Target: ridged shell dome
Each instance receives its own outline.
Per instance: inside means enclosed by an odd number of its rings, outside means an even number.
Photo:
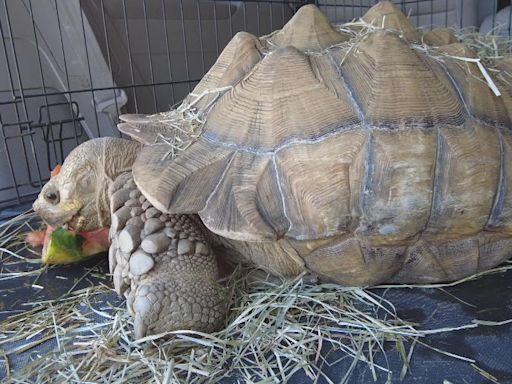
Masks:
[[[423,36],[437,48],[421,46],[422,36],[399,10],[389,2],[380,2],[362,18],[368,25],[353,34],[339,32],[315,6],[305,6],[279,31],[259,39],[246,33],[237,34],[191,95],[197,95],[219,87],[230,87],[211,106],[200,135],[186,151],[175,159],[167,157],[168,146],[162,143],[145,147],[134,166],[133,173],[139,188],[158,209],[175,213],[198,213],[207,227],[218,234],[234,240],[269,241],[281,238],[300,240],[324,239],[333,236],[362,239],[373,246],[411,246],[419,241],[440,242],[478,236],[485,231],[508,233],[512,230],[512,174],[509,166],[512,146],[511,123],[512,99],[508,85],[495,79],[503,94],[499,98],[493,94],[476,64],[458,60],[459,56],[470,57],[474,54],[445,31],[434,31]],[[155,128],[151,117],[126,116],[122,130],[146,142],[166,126]],[[204,106],[214,99],[205,99]]]

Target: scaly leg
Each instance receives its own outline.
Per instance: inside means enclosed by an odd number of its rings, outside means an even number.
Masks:
[[[112,219],[110,234],[112,241],[109,253],[109,263],[116,291],[126,297],[128,309],[135,321],[135,336],[139,338],[151,334],[181,329],[209,332],[217,330],[222,324],[227,310],[226,301],[223,288],[217,283],[218,273],[216,261],[201,227],[193,215],[184,215],[164,214],[152,206],[138,190],[130,172],[118,177],[109,190]]]

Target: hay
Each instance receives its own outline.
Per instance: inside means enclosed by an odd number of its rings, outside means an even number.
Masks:
[[[40,254],[29,247],[25,243],[25,236],[28,231],[34,231],[39,229],[40,223],[35,213],[30,210],[24,213],[0,224],[0,256],[1,264],[0,281],[15,279],[20,277],[33,276],[39,275],[48,269],[41,265],[41,258]],[[27,272],[27,265],[31,266]]]
[[[288,282],[256,280],[250,269],[240,267],[225,281],[231,292],[230,298],[232,309],[226,322],[226,328],[216,333],[206,334],[184,330],[133,340],[133,323],[122,302],[108,285],[102,284],[68,293],[57,299],[26,303],[27,311],[13,314],[0,323],[0,361],[5,367],[8,383],[63,383],[102,382],[121,383],[138,381],[152,383],[216,383],[228,378],[249,382],[286,382],[299,370],[314,382],[321,379],[331,383],[321,368],[334,363],[328,358],[331,351],[342,352],[343,359],[351,359],[352,363],[340,382],[349,382],[352,373],[358,364],[367,364],[375,380],[380,377],[390,379],[396,374],[403,378],[410,369],[409,364],[416,345],[420,345],[472,365],[482,376],[492,378],[490,374],[479,367],[474,359],[434,348],[423,341],[428,335],[485,327],[506,325],[512,321],[493,322],[476,320],[453,328],[424,329],[399,317],[393,304],[370,290],[327,284],[312,285],[301,276]],[[34,351],[31,362],[14,373],[10,366],[10,356]],[[454,283],[431,285],[436,289],[455,285],[488,274],[499,273],[512,269],[512,262]],[[386,353],[398,353],[403,362],[403,371],[392,373],[387,364]],[[2,256],[18,260],[23,257],[15,252],[10,244],[4,242],[11,251]],[[54,344],[53,350],[47,353],[36,352],[51,340]],[[410,285],[386,285],[379,288],[410,289]]]
[[[491,31],[486,34],[481,34],[473,28],[465,29],[459,29],[453,28],[452,30],[457,39],[475,52],[484,63],[492,63],[493,60],[501,59],[512,56],[512,40],[509,38],[498,34],[496,30]]]
[[[397,373],[401,379],[408,373],[415,348],[419,345],[471,365],[483,377],[494,382],[496,378],[481,368],[474,359],[430,346],[423,341],[430,335],[454,332],[481,327],[495,327],[510,324],[512,320],[497,322],[476,320],[456,327],[428,329],[401,319],[392,303],[371,290],[327,284],[311,285],[301,277],[280,284],[267,281],[253,281],[249,269],[240,267],[227,280],[232,308],[223,330],[212,334],[183,330],[134,340],[133,323],[122,302],[108,285],[102,284],[72,291],[92,271],[88,271],[59,299],[25,303],[28,310],[21,313],[16,312],[0,323],[0,364],[4,365],[8,383],[80,383],[84,382],[215,383],[230,378],[248,382],[287,382],[296,372],[301,371],[314,382],[320,381],[332,382],[323,372],[323,367],[336,363],[328,359],[330,351],[342,352],[343,359],[351,359],[352,363],[339,382],[347,383],[358,364],[368,365],[374,379],[384,376],[389,382]],[[225,87],[189,97],[175,109],[155,116],[156,123],[166,127],[156,140],[170,145],[167,156],[175,157],[184,150],[201,134],[207,114],[219,97],[232,87]],[[34,276],[33,289],[41,289],[36,277],[45,271],[45,267],[26,271],[19,268],[40,262],[23,255],[28,251],[22,240],[22,232],[28,229],[34,214],[27,214],[0,226],[0,254],[2,262],[0,281]],[[484,64],[501,56],[511,46],[470,35],[464,35]],[[354,36],[349,42],[340,44],[346,51],[345,58],[370,33],[383,28],[359,21],[342,25],[339,29]],[[420,288],[444,289],[485,275],[504,272],[512,268],[510,261],[503,266],[448,284],[424,285]],[[32,362],[15,372],[11,368],[11,355],[33,352]],[[401,372],[391,372],[386,357],[390,351],[399,355],[404,364]],[[416,45],[415,47],[442,61],[443,57],[430,47]],[[378,288],[395,289],[412,289],[415,285],[383,285]],[[43,353],[38,350],[50,341],[56,342],[51,352]],[[56,276],[61,280],[66,280],[66,276]],[[474,49],[478,43],[482,49]]]
[[[200,136],[208,114],[218,100],[224,93],[233,88],[232,86],[228,86],[206,90],[199,94],[192,93],[176,107],[168,111],[152,115],[152,126],[161,128],[161,132],[156,135],[156,143],[163,143],[169,145],[169,151],[163,156],[162,161],[168,158],[173,159],[186,149]]]
[[[452,31],[457,39],[475,52],[478,58],[455,56],[439,51],[438,47],[431,46],[423,42],[416,44],[410,44],[411,48],[421,52],[438,61],[443,65],[445,58],[476,64],[486,83],[496,96],[501,96],[501,93],[489,73],[489,70],[497,76],[501,77],[501,71],[497,70],[494,65],[495,60],[511,57],[512,53],[512,40],[506,37],[495,34],[496,30],[484,35],[480,34],[474,29],[460,29],[452,28]],[[367,22],[362,19],[342,24],[336,26],[337,30],[351,36],[351,40],[337,45],[345,49],[345,53],[343,58],[339,64],[342,66],[347,56],[356,49],[358,44],[365,39],[371,34],[383,30],[401,37],[402,35],[401,31],[386,28],[384,16],[381,26]],[[471,73],[471,76],[480,81],[484,81]],[[512,74],[507,74],[508,77],[512,78]]]

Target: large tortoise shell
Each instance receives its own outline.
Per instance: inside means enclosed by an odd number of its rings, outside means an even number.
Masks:
[[[197,95],[216,88],[231,87],[219,97],[204,98],[201,102],[212,106],[198,139],[176,159],[165,157],[169,147],[163,143],[146,146],[135,163],[133,174],[139,188],[157,208],[170,213],[198,213],[209,230],[230,239],[248,241],[273,241],[277,239],[311,240],[339,236],[355,237],[374,247],[418,245],[420,237],[427,245],[450,241],[459,250],[457,241],[475,242],[478,253],[487,238],[509,238],[512,230],[512,137],[511,130],[512,95],[509,84],[491,73],[491,80],[498,89],[491,88],[476,60],[462,60],[477,57],[446,30],[438,30],[421,35],[396,7],[388,2],[380,2],[363,17],[365,23],[355,23],[352,30],[341,31],[333,27],[319,9],[312,5],[302,7],[283,29],[261,38],[242,32],[236,35],[192,94]],[[151,132],[152,118],[127,116],[121,130],[140,139],[140,132]],[[503,257],[502,245],[491,248],[494,258]],[[508,61],[495,64],[507,67]]]

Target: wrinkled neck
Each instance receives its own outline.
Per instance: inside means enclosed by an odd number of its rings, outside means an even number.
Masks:
[[[106,176],[99,182],[100,184],[97,189],[96,202],[97,212],[98,218],[98,222],[101,228],[105,227],[109,227],[111,222],[110,199],[108,194],[109,188],[113,181]]]
[[[104,141],[105,144],[101,148],[99,159],[103,172],[103,176],[98,185],[96,201],[98,221],[103,227],[110,226],[111,218],[109,188],[118,176],[126,172],[130,172],[133,164],[141,147],[140,143],[129,140],[111,138]]]

